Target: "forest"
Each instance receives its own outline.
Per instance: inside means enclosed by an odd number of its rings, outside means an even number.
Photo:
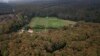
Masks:
[[[99,22],[100,18],[99,20],[100,16],[100,5],[99,7],[100,3],[99,4],[100,1],[95,2],[95,1],[90,2],[86,2],[86,0],[83,2],[77,2],[76,0],[76,2],[72,0],[73,1],[67,1],[53,2],[37,2],[39,3],[35,2],[27,4],[15,4],[15,7],[17,12],[20,11],[22,12],[23,10],[24,14],[27,14],[31,12],[32,14],[33,12],[33,16],[47,17],[45,16],[55,17],[62,18],[66,20],[69,19],[67,20],[79,21],[94,22],[95,22],[99,23],[100,21]]]
[[[0,56],[100,56],[100,5],[100,1],[98,0],[97,1],[91,0],[66,0],[60,1],[62,0],[41,1],[41,0],[39,1],[34,1],[22,3],[17,2],[15,3],[0,3]]]

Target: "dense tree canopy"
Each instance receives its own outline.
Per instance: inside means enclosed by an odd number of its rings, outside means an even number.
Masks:
[[[49,16],[53,16],[61,18],[66,19],[77,21],[81,21],[81,20],[85,21],[96,22],[100,22],[100,5],[99,7],[100,4],[98,0],[98,2],[94,1],[95,2],[90,2],[90,3],[85,1],[83,2],[77,3],[79,2],[73,2],[69,1],[71,2],[67,2],[61,1],[63,2],[59,1],[61,2],[55,2],[51,3],[53,2],[49,3],[51,2],[41,3],[43,2],[39,3],[33,3],[35,2],[27,4],[22,4],[18,5],[20,4],[15,5],[16,11],[16,13],[22,11],[20,12],[24,11],[22,12],[29,14],[30,12],[34,15],[32,16],[39,16],[44,17]]]

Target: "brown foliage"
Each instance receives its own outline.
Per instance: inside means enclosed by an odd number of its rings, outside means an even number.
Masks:
[[[1,44],[2,42],[2,46],[0,43],[0,50],[2,55],[13,56],[68,56],[66,55],[71,56],[99,56],[100,54],[100,43],[99,45],[100,41],[100,26],[99,24],[87,23],[83,23],[79,24],[76,28],[76,26],[72,28],[62,29],[51,29],[47,31],[35,32],[32,34],[31,34],[27,32],[21,33],[23,34],[18,34],[18,32],[13,33],[9,34],[12,36],[8,39],[5,38],[8,36],[10,35],[2,36],[1,36],[2,41],[0,41]]]

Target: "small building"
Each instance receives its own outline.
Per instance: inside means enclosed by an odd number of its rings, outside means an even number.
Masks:
[[[29,33],[33,33],[33,30],[31,29],[28,30]]]

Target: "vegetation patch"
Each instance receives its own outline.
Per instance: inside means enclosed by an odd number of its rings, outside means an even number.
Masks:
[[[37,29],[46,29],[44,28],[48,29],[59,28],[66,26],[68,26],[72,24],[72,25],[76,23],[77,22],[67,20],[63,20],[55,17],[34,17],[31,21],[29,25],[31,27]]]

